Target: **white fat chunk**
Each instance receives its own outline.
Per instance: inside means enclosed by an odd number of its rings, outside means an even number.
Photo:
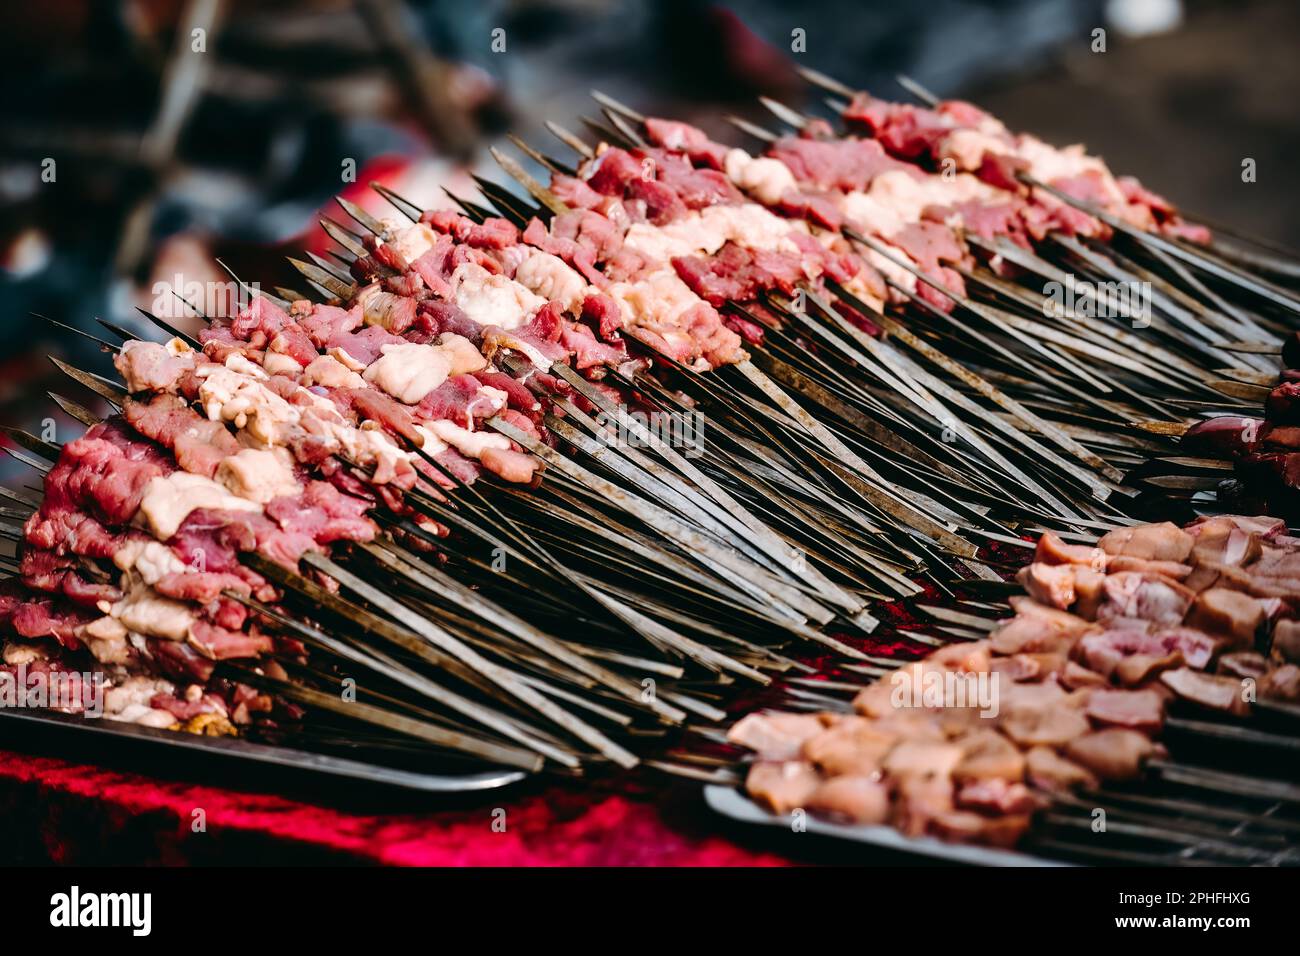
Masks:
[[[347,456],[353,460],[368,465],[374,465],[375,471],[372,481],[383,483],[384,477],[395,472],[399,463],[410,462],[410,455],[396,446],[392,440],[377,426],[341,429],[337,433],[342,447]]]
[[[327,356],[331,357],[347,368],[355,372],[361,372],[365,370],[366,364],[352,356],[347,350],[340,347],[332,347],[327,350]]]
[[[513,329],[525,323],[534,312],[546,304],[546,300],[535,294],[519,283],[503,275],[494,275],[475,263],[462,263],[453,272],[450,281],[456,305],[472,320],[480,325],[494,325],[504,329]]]
[[[409,265],[434,246],[437,236],[430,226],[424,223],[418,223],[396,232],[395,237],[388,245]]]
[[[467,338],[459,334],[447,332],[440,335],[437,340],[437,345],[449,357],[451,364],[450,376],[454,376],[481,371],[489,366],[487,360],[473,343]]]
[[[363,465],[373,466],[375,470],[372,480],[380,484],[390,480],[399,464],[410,461],[411,456],[399,447],[375,423],[367,422],[358,428],[345,420],[328,398],[304,391],[313,405],[301,419],[301,424],[306,431],[337,443],[347,457]]]
[[[121,346],[119,354],[113,358],[115,366],[122,375],[129,392],[168,390],[187,368],[193,368],[198,356],[184,341],[174,337],[165,344],[130,339]]]
[[[510,448],[510,440],[498,432],[472,432],[448,420],[431,421],[426,427],[438,438],[453,447],[464,456],[478,459],[486,448],[506,449]]]
[[[894,235],[907,225],[907,221],[885,201],[862,191],[852,191],[845,194],[840,204],[842,211],[851,224],[861,231],[886,237]]]
[[[769,157],[753,158],[743,149],[731,149],[724,159],[724,170],[729,179],[741,190],[768,205],[778,202],[787,192],[796,191],[798,187],[794,174],[783,162]]]
[[[122,572],[132,572],[146,584],[152,585],[168,574],[185,572],[189,568],[169,547],[156,541],[131,540],[114,552],[113,562]]]
[[[430,456],[435,456],[448,448],[448,445],[439,438],[426,426],[417,424],[413,427],[423,438],[422,450]]]
[[[226,510],[262,512],[259,504],[232,494],[214,480],[198,475],[177,471],[166,477],[157,476],[151,479],[142,498],[137,518],[142,518],[156,538],[164,541],[173,537],[180,526],[191,512],[198,509]]]
[[[167,711],[152,708],[150,703],[154,697],[160,694],[172,695],[175,691],[174,685],[164,679],[134,676],[126,679],[120,684],[106,689],[104,693],[104,715],[106,719],[162,728],[169,727],[176,723],[176,718]]]
[[[209,365],[201,367],[197,373],[204,379],[198,394],[209,419],[231,422],[241,430],[240,441],[246,445],[282,448],[291,440],[305,432],[336,443],[353,460],[362,465],[376,467],[374,481],[381,483],[391,480],[395,467],[411,458],[385,436],[376,431],[356,427],[342,417],[330,399],[300,387],[294,397],[303,400],[302,404],[291,404],[255,378],[252,372],[244,373],[233,368],[228,366]],[[214,486],[232,501],[243,501],[213,482]],[[263,376],[262,370],[246,362],[248,368]],[[243,505],[258,508],[254,503],[244,501]],[[192,507],[214,507],[209,504]]]
[[[264,370],[240,352],[232,352],[226,359],[224,363],[225,368],[242,375],[250,376],[256,379],[265,379],[270,376]]]
[[[284,353],[269,350],[265,352],[262,367],[269,374],[274,375],[279,374],[293,377],[297,375],[302,368],[296,360]]]
[[[723,236],[725,241],[730,241],[750,249],[785,252],[798,255],[801,249],[788,237],[793,228],[807,231],[807,225],[800,220],[788,220],[755,203],[739,203],[708,206],[699,213],[701,225],[706,231]]]
[[[105,719],[160,729],[169,729],[178,723],[177,719],[168,711],[141,704],[134,704],[115,714],[105,714]]]
[[[868,195],[876,202],[887,208],[904,223],[921,222],[923,210],[932,205],[945,206],[972,200],[995,202],[1000,198],[999,192],[973,176],[964,173],[948,178],[934,176],[918,179],[903,171],[893,170],[881,174],[872,181]]]
[[[226,457],[218,467],[215,477],[217,481],[233,494],[249,501],[265,504],[278,496],[295,496],[302,490],[294,475],[289,456],[283,449],[263,450],[246,448],[233,455]]]
[[[664,269],[650,274],[635,282],[613,283],[606,292],[619,303],[625,314],[631,317],[633,324],[645,326],[656,330],[676,325],[682,314],[702,301],[671,269]]]
[[[128,630],[145,635],[168,640],[183,641],[188,637],[189,630],[196,618],[192,605],[159,595],[150,587],[137,587],[122,600],[113,605],[110,614]]]
[[[49,655],[39,644],[15,640],[11,640],[4,644],[2,659],[5,665],[16,666],[47,659]]]
[[[547,301],[556,301],[562,304],[566,311],[578,314],[589,289],[588,284],[581,275],[557,256],[537,250],[517,266],[513,280]]]
[[[1035,177],[1049,182],[1055,179],[1071,177],[1092,171],[1107,175],[1108,171],[1100,159],[1086,155],[1081,145],[1077,144],[1061,148],[1054,147],[1032,136],[1025,135],[1017,137],[1014,154],[1029,163],[1031,172]]]
[[[970,174],[961,173],[949,179],[933,176],[920,180],[903,171],[892,170],[876,176],[868,191],[852,191],[845,193],[840,205],[846,217],[859,229],[888,238],[913,223],[921,221],[923,211],[930,206],[947,206],[972,200],[998,201],[998,192]]]
[[[994,155],[1003,155],[1009,153],[1009,146],[1004,140],[977,129],[967,128],[959,128],[948,134],[941,141],[939,155],[940,159],[953,159],[959,169],[977,171],[981,165],[984,154],[988,152]]]
[[[326,354],[312,361],[303,372],[299,379],[304,386],[319,385],[331,388],[360,388],[365,386],[364,379],[332,354]]]
[[[847,282],[843,284],[846,290],[865,304],[878,311],[883,310],[885,303],[865,283],[859,276],[855,275]]]
[[[94,659],[105,664],[126,665],[131,659],[129,646],[125,638],[98,638],[86,635],[83,640]]]
[[[630,226],[624,237],[625,246],[651,259],[666,262],[675,257],[695,255],[700,252],[715,253],[725,240],[722,236],[705,232],[700,226],[698,213],[693,212],[662,227],[647,223],[636,223]]]
[[[107,641],[120,640],[124,642],[128,633],[126,626],[119,620],[111,616],[104,616],[78,628],[76,632],[79,637],[92,638]]]
[[[443,383],[451,373],[452,361],[443,349],[437,346],[407,343],[382,345],[382,356],[371,364],[364,374],[364,378],[398,400],[407,404],[415,404]]]
[[[624,238],[624,244],[648,257],[666,262],[674,257],[713,254],[729,241],[746,248],[760,250],[772,250],[798,254],[800,249],[788,237],[793,228],[806,230],[806,224],[785,219],[754,202],[710,206],[699,212],[693,211],[670,223],[660,226],[638,222],[629,228]]]
[[[252,373],[231,367],[208,366],[198,370],[203,379],[199,392],[199,397],[209,420],[230,422],[264,445],[278,444],[281,426],[295,425],[299,417],[299,411],[256,379]],[[263,375],[262,370],[248,363],[250,368]]]
[[[106,689],[104,695],[104,707],[106,714],[118,714],[131,705],[147,705],[158,694],[174,694],[175,686],[165,679],[140,676],[133,676],[127,678],[119,684]]]
[[[908,292],[915,292],[918,281],[914,273],[906,269],[873,250],[866,250],[863,258],[885,277],[901,288]],[[911,262],[910,257],[900,249],[894,248],[890,250],[895,257],[903,261]]]

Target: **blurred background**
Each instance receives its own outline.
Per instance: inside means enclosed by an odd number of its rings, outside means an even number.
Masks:
[[[773,125],[755,98],[763,93],[811,111],[825,107],[791,69],[806,64],[880,96],[908,100],[894,76],[908,74],[939,94],[971,99],[1011,125],[1058,143],[1084,142],[1118,172],[1135,174],[1188,210],[1289,246],[1300,247],[1300,196],[1290,172],[1300,139],[1299,5],[1292,0],[981,0],[774,2],[766,0],[326,0],[267,3],[229,0],[45,0],[0,7],[0,64],[5,92],[0,123],[0,421],[31,427],[52,415],[44,390],[76,391],[52,369],[46,354],[66,354],[87,368],[108,364],[93,342],[52,328],[39,314],[107,337],[95,317],[140,329],[138,307],[156,307],[161,283],[223,283],[216,257],[266,288],[303,285],[282,257],[305,247],[320,252],[329,244],[317,222],[340,192],[382,216],[392,212],[365,184],[378,180],[425,206],[450,205],[445,189],[473,196],[472,173],[503,179],[487,152],[511,131],[557,155],[568,155],[542,124],[549,118],[581,131],[580,116],[599,116],[587,92],[597,87],[644,111],[697,121],[724,142],[742,140],[720,117],[730,112]],[[1240,179],[1245,157],[1257,161],[1257,181]],[[1095,52],[1097,29],[1105,30],[1105,52]]]

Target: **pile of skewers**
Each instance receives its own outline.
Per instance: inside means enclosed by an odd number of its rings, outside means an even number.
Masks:
[[[20,547],[4,589],[5,667],[108,674],[108,717],[205,733],[267,734],[308,747],[361,733],[377,747],[418,748],[531,769],[575,772],[588,763],[628,766],[682,733],[712,733],[736,687],[808,672],[814,655],[868,663],[882,605],[929,591],[953,599],[997,590],[1013,564],[992,555],[1045,531],[1076,542],[1131,523],[1143,504],[1125,471],[1171,452],[1189,411],[1214,406],[1216,366],[1238,360],[1265,376],[1270,360],[1231,346],[1280,338],[1300,304],[1160,198],[1075,148],[1055,150],[964,103],[887,104],[811,73],[845,127],[768,102],[790,135],[735,121],[762,145],[760,156],[597,96],[602,116],[582,119],[596,143],[552,123],[571,160],[516,142],[551,178],[545,184],[504,153],[493,153],[526,195],[487,180],[453,209],[424,210],[383,189],[398,215],[384,220],[342,202],[351,223],[323,222],[338,251],[294,262],[306,288],[255,292],[235,319],[211,318],[195,339],[150,315],[170,340],[147,343],[106,322],[121,383],[65,366],[71,378],[113,406],[104,422],[72,398],[55,399],[91,430],[63,447],[10,430],[44,487],[7,490],[4,514]],[[1111,309],[1104,284],[1144,289],[1140,312]],[[708,776],[695,764],[657,758],[658,768]]]
[[[1141,779],[1149,761],[1169,758],[1161,743],[1168,711],[1247,717],[1256,709],[1294,720],[1300,713],[1300,628],[1288,599],[1293,569],[1300,568],[1300,544],[1278,520],[1229,516],[1200,519],[1183,530],[1170,523],[1129,526],[1106,534],[1094,546],[1068,545],[1050,533],[1039,540],[1034,561],[1017,576],[1029,594],[1010,599],[1016,616],[997,623],[984,639],[954,642],[890,673],[856,694],[850,711],[750,713],[732,728],[727,739],[757,753],[745,780],[748,793],[779,815],[801,809],[854,825],[891,823],[906,833],[1003,846],[1014,846],[1029,831],[1034,813],[1052,806],[1058,796],[1085,801],[1101,787]]]

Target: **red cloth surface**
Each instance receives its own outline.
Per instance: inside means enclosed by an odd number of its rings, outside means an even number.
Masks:
[[[367,863],[438,866],[775,865],[785,862],[780,856],[742,847],[716,834],[721,822],[704,805],[697,788],[655,778],[649,788],[622,781],[535,784],[481,793],[454,809],[438,809],[438,798],[421,798],[419,808],[385,812],[383,795],[370,797],[366,809],[343,809],[267,793],[243,792],[70,763],[57,759],[0,750],[0,862],[88,864],[248,864]],[[207,832],[192,831],[195,808],[204,810]],[[496,807],[506,810],[504,833],[491,828]]]

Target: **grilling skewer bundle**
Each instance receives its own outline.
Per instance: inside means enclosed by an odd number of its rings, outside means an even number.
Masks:
[[[1233,725],[1256,712],[1294,721],[1300,696],[1300,632],[1284,594],[1297,557],[1297,542],[1276,519],[1232,517],[1203,518],[1183,529],[1169,523],[1128,527],[1108,533],[1093,547],[1066,544],[1050,533],[1039,539],[1034,561],[1017,575],[1028,595],[1012,598],[1015,617],[994,623],[986,638],[956,642],[887,674],[855,695],[850,713],[751,713],[732,728],[727,739],[758,754],[745,779],[749,794],[779,815],[801,808],[855,825],[892,823],[907,833],[1010,847],[1026,837],[1033,815],[1065,799],[1088,807],[1088,792],[1142,778],[1147,763],[1175,768],[1159,740],[1208,733],[1244,744],[1267,744],[1284,754],[1293,738]],[[1285,769],[1258,766],[1255,777],[1285,776]],[[1206,724],[1207,714],[1231,719]]]
[[[475,530],[435,489],[475,480],[476,473],[433,433],[440,433],[509,479],[528,480],[533,468],[518,452],[454,422],[472,423],[477,402],[480,416],[502,412],[510,393],[472,382],[451,378],[418,420],[340,362],[387,335],[389,349],[368,367],[382,387],[410,397],[400,361],[412,348],[455,355],[440,366],[444,377],[463,360],[484,370],[483,356],[460,335],[440,333],[437,346],[410,343],[376,326],[357,334],[327,324],[360,325],[364,308],[305,307],[297,316],[321,340],[335,341],[331,354],[320,356],[297,322],[261,298],[230,327],[204,330],[210,362],[177,337],[166,345],[127,341],[116,360],[134,395],[114,390],[82,372],[75,376],[121,406],[129,427],[170,449],[181,469],[172,472],[166,459],[148,462],[162,474],[141,474],[135,459],[155,450],[122,435],[119,423],[101,427],[63,451],[48,478],[46,503],[26,527],[25,583],[84,601],[83,569],[68,557],[105,557],[141,576],[118,603],[111,584],[89,595],[106,618],[57,617],[48,601],[21,601],[8,610],[19,633],[86,640],[104,663],[135,663],[123,641],[147,631],[145,655],[185,654],[192,679],[212,676],[207,660],[248,656],[250,639],[261,652],[271,649],[254,626],[241,641],[244,607],[338,653],[338,642],[264,607],[274,585],[293,590],[480,688],[491,679],[622,764],[632,756],[542,696],[472,648],[484,645],[482,633],[457,640],[345,569],[312,552],[335,538],[360,544],[371,573],[379,568],[400,574],[421,593],[515,632],[522,649],[500,639],[485,644],[493,654],[539,651],[568,665],[557,672],[587,688],[603,685],[661,718],[680,722],[688,711],[715,720],[722,712],[689,695],[651,694],[537,631],[508,610],[483,599],[395,542],[366,546],[378,530],[363,519],[367,494],[388,506],[390,523],[414,511],[404,502],[415,499],[424,513],[398,532],[426,545],[442,531],[431,514]],[[523,536],[517,545],[481,529],[478,534],[504,557],[540,566],[630,624],[660,649],[672,646],[701,667],[766,681],[755,667],[696,642],[619,601],[616,581],[594,586]],[[740,587],[768,598],[757,615],[851,652],[850,648],[810,630],[792,605],[810,609],[825,621],[833,616],[796,587],[772,580],[745,558],[723,551],[662,509],[634,510],[695,549]],[[86,541],[82,535],[60,538],[70,524],[78,533],[100,522],[78,510],[68,513],[72,505],[118,523],[138,512],[159,541]],[[327,581],[380,605],[404,628],[395,628],[293,571],[300,558]],[[518,729],[455,698],[406,672],[406,684],[512,737]],[[336,392],[311,392],[285,374],[266,371],[289,357],[293,349],[304,382],[335,374]],[[418,450],[434,493],[417,493],[412,459],[391,436],[413,434],[425,440]],[[683,564],[643,535],[627,532],[640,555],[676,574]],[[356,429],[338,412],[361,406],[393,430]],[[611,653],[633,667],[680,677],[681,668]],[[328,479],[298,488],[291,461]],[[732,634],[719,635],[763,664],[763,650]],[[536,410],[530,392],[503,381],[522,406]],[[521,661],[553,676],[557,668],[532,654]],[[516,416],[516,435],[539,434],[527,417]],[[179,563],[172,552],[202,556],[200,570]],[[576,761],[547,744],[540,752],[570,766]],[[593,487],[574,487],[576,495],[602,490],[602,480],[581,472]],[[434,416],[435,405],[460,398],[459,410]],[[700,601],[708,598],[699,569],[690,570]],[[200,620],[177,599],[204,604]],[[601,706],[597,712],[624,725],[623,715]],[[231,701],[192,700],[226,711]],[[151,700],[173,708],[173,698],[161,692]],[[397,675],[393,661],[381,655],[388,677]],[[675,480],[661,471],[656,481],[670,489]],[[543,684],[551,694],[567,701],[567,691]],[[221,423],[235,424],[246,448]],[[501,534],[519,526],[501,516]],[[192,400],[207,412],[206,420],[187,405]],[[336,407],[323,403],[324,394],[336,395]],[[87,458],[109,454],[108,466]],[[560,595],[571,614],[573,597]],[[844,599],[851,613],[862,603]]]
[[[1137,396],[1146,412],[1108,400],[1099,406],[1086,392],[1069,395],[1093,403],[1092,422],[1097,421],[1096,412],[1111,419],[1105,433],[1092,428],[1086,433],[1077,426],[1085,421],[1077,407],[1070,410],[1074,432],[1096,442],[1103,454],[1119,445],[1146,452],[1159,451],[1161,446],[1116,434],[1115,424],[1127,425],[1156,408],[1170,420],[1140,422],[1147,434],[1177,434],[1183,426],[1176,420],[1188,411],[1225,404],[1221,393],[1234,384],[1219,381],[1222,371],[1211,373],[1212,364],[1238,362],[1245,346],[1231,337],[1252,337],[1263,342],[1286,327],[1278,322],[1297,307],[1294,297],[1220,259],[1213,250],[1184,243],[1173,248],[1179,257],[1205,268],[1214,282],[1231,280],[1229,294],[1249,293],[1245,309],[1188,272],[1184,262],[1164,251],[1170,240],[1145,233],[1127,222],[1061,190],[1067,186],[1077,193],[1100,192],[1103,186],[1124,199],[1121,209],[1131,219],[1164,217],[1172,231],[1196,234],[1179,221],[1168,205],[1134,184],[1114,180],[1096,161],[1071,151],[1057,151],[1046,156],[1065,172],[1076,172],[1072,177],[1057,176],[1053,186],[1021,172],[1010,163],[1025,163],[1017,156],[1001,156],[1005,169],[989,161],[992,171],[976,170],[1003,185],[1019,185],[1013,174],[1037,185],[1031,193],[1028,211],[1021,195],[1003,189],[1002,198],[1013,202],[984,203],[962,200],[952,207],[921,209],[926,229],[938,230],[962,217],[969,218],[964,239],[971,247],[999,254],[989,264],[1001,269],[1008,261],[1026,270],[1030,276],[1057,282],[1057,289],[1078,287],[1078,304],[1073,308],[1048,308],[1045,314],[1070,320],[1067,326],[1045,324],[1042,291],[1014,284],[982,267],[972,273],[968,266],[956,264],[957,278],[1028,307],[1016,316],[985,304],[969,303],[976,319],[991,319],[1013,330],[1029,328],[1044,342],[1063,342],[1070,349],[1110,366],[1102,377],[1092,375],[1088,387],[1094,387],[1103,379],[1134,395],[1133,389],[1114,372],[1139,373]],[[854,204],[843,207],[851,213],[877,219],[879,234],[898,230],[896,210],[881,205],[908,178],[899,171],[881,166],[884,149],[865,150],[876,141],[839,142],[828,154],[826,140],[783,140],[746,122],[741,126],[774,144],[771,153],[793,159],[789,168],[804,170],[822,168],[822,180],[812,185],[823,187],[828,179],[855,177],[857,186],[884,168],[869,192],[849,192]],[[1097,283],[1117,280],[1139,287],[1148,282],[1153,310],[1149,325],[1136,333],[1108,327],[1096,310],[1100,305]],[[789,192],[790,173],[785,173],[786,192],[779,205],[805,215],[814,210],[826,223],[845,216],[834,205],[827,210],[825,193],[810,195]],[[939,152],[964,132],[990,139],[985,133],[955,126],[946,116],[934,114],[919,121],[933,141],[939,133],[939,142],[926,145]],[[826,135],[825,121],[807,119],[775,104],[769,104],[778,114],[813,138]],[[1026,231],[1039,241],[1033,253],[997,234],[1020,203],[1021,232],[1008,234],[1023,243]],[[969,175],[965,186],[957,186],[960,172],[934,196],[961,199],[963,192],[988,191],[988,184]],[[1038,407],[1045,399],[1060,404],[1059,372],[1067,366],[1059,365],[1042,377],[1051,377],[1058,393],[1050,398],[1040,393],[1027,401]],[[1162,271],[1169,265],[1174,282],[1130,260],[1134,252],[1145,258],[1154,253],[1154,266]],[[1247,357],[1254,369],[1242,369],[1240,375],[1267,376],[1268,360]],[[1177,488],[1192,481],[1175,476],[1152,479],[1157,486]],[[935,282],[921,286],[947,296],[955,285],[949,268],[949,287]],[[1057,264],[1042,257],[1063,252],[1084,257]],[[1053,216],[1062,217],[1059,224],[1070,228],[1043,233],[1043,224]],[[846,171],[843,161],[857,155],[865,157],[866,165]],[[900,245],[915,247],[922,234],[908,236],[900,231]],[[1143,456],[1126,452],[1117,464],[1137,465]],[[949,104],[954,115],[978,113],[964,104]],[[1156,347],[1152,339],[1169,336],[1173,351]],[[1167,399],[1187,387],[1194,389],[1188,398]],[[988,378],[1003,385],[1004,373],[988,372]],[[1047,148],[1038,143],[1030,154],[1040,158]],[[1191,349],[1194,364],[1174,353]],[[1100,242],[1108,229],[1115,234],[1115,242]],[[995,148],[1006,151],[1014,147],[992,139]],[[920,315],[934,319],[934,310],[924,307]],[[1167,377],[1153,360],[1176,373]],[[1088,210],[1087,216],[1075,216],[1075,206]],[[941,177],[932,175],[930,185],[942,185]],[[1153,394],[1151,385],[1163,385],[1160,395]],[[908,108],[890,108],[906,118]],[[1016,386],[1031,386],[1020,374]],[[1040,344],[1035,356],[1049,355]],[[924,260],[926,251],[922,245],[917,260]],[[884,197],[872,195],[882,185]],[[1130,203],[1120,187],[1136,199]],[[1196,468],[1198,463],[1173,463]],[[943,156],[945,162],[957,162],[953,157]],[[955,348],[964,348],[959,339],[954,341]],[[878,240],[869,241],[873,249],[879,246]],[[1075,371],[1087,371],[1074,362]],[[819,77],[820,83],[836,85]]]
[[[192,678],[211,678],[212,670],[196,658],[238,658],[272,647],[255,628],[241,641],[242,607],[279,622],[257,598],[272,597],[271,581],[330,605],[319,587],[284,574],[308,551],[339,538],[364,543],[375,531],[361,519],[367,494],[397,515],[410,510],[398,495],[413,490],[417,472],[394,438],[413,439],[436,487],[472,483],[477,474],[461,451],[507,481],[528,482],[537,466],[502,437],[470,432],[474,419],[490,417],[568,476],[576,472],[536,440],[541,432],[520,410],[511,420],[508,402],[532,413],[540,408],[524,384],[536,369],[516,381],[488,368],[485,355],[451,326],[476,334],[455,303],[415,323],[414,302],[374,285],[349,309],[296,303],[291,317],[267,298],[259,298],[230,326],[211,326],[200,335],[203,358],[179,335],[166,344],[127,341],[115,361],[129,388],[123,393],[73,369],[74,377],[120,406],[131,429],[173,451],[177,472],[164,457],[148,462],[159,474],[140,473],[135,460],[156,450],[123,436],[115,423],[62,451],[46,487],[51,496],[25,529],[24,581],[73,601],[91,599],[104,618],[59,617],[45,602],[16,599],[9,616],[24,637],[53,634],[72,644],[84,639],[102,663],[136,664],[125,640],[142,636],[144,656],[185,654]],[[735,553],[724,551],[659,507],[628,507],[707,560],[741,588],[763,599],[758,613],[848,653],[852,649],[806,628],[805,608],[825,624],[835,613]],[[684,637],[559,568],[573,583],[661,648],[668,644],[701,665],[764,681],[762,672]],[[555,352],[561,333],[561,310],[538,299],[528,311],[538,312],[516,337],[508,332],[523,319],[527,299],[514,316],[502,317],[482,343],[493,357],[506,341],[524,355]],[[504,278],[499,284],[472,256],[476,246],[446,240],[440,254],[451,278],[480,280],[458,301],[492,304],[492,293],[529,296],[525,288]],[[67,525],[100,524],[78,507],[117,525],[139,515],[158,541],[94,542],[99,551],[85,551],[80,537],[60,538]],[[660,715],[680,720],[686,713],[649,697],[533,632],[523,637],[575,667],[588,681],[609,684]],[[632,756],[531,689],[515,684],[509,691],[621,764]],[[68,564],[69,551],[77,557],[111,557],[121,570],[142,573],[120,602],[111,584],[87,595],[81,568]],[[390,615],[468,664],[482,677],[508,683],[469,649],[393,606]],[[432,592],[439,584],[413,555],[392,545],[365,554]],[[772,555],[779,553],[775,538],[719,489],[713,494],[731,505],[730,523]],[[859,627],[871,621],[860,613],[862,603],[811,569],[800,569],[804,589],[820,582]],[[324,559],[305,556],[317,572],[372,601],[374,589]],[[143,715],[150,720],[177,714],[176,699],[155,682]],[[591,491],[639,505],[602,479],[576,471]],[[248,517],[255,503],[294,510],[293,516],[269,512],[278,526]],[[232,702],[206,698],[195,683],[187,703],[227,711]],[[706,530],[716,534],[715,519],[680,493],[678,508],[690,515],[706,514]],[[389,429],[356,428],[339,412],[358,412]],[[204,558],[200,570],[182,566],[162,542],[178,553],[196,552]],[[721,713],[691,698],[664,694],[708,718]],[[294,465],[328,479],[299,488]],[[568,378],[575,393],[608,403],[579,378]],[[203,604],[203,621],[178,603],[183,598]],[[679,481],[660,471],[654,481],[670,492]],[[471,605],[476,613],[506,619],[507,611]],[[26,437],[27,444],[53,458],[54,451]],[[403,532],[430,537],[429,523]],[[684,472],[694,467],[663,448]],[[566,373],[543,356],[541,362],[561,377]],[[583,411],[568,405],[568,417],[583,420]],[[762,653],[731,634],[721,638]],[[255,551],[236,565],[232,552]],[[459,266],[449,260],[459,251],[469,257]],[[85,488],[81,475],[97,472]],[[556,760],[554,747],[538,748]]]
[[[425,211],[382,189],[405,220],[380,220],[345,202],[352,224],[322,223],[342,251],[294,263],[314,294],[258,295],[234,323],[212,322],[195,341],[123,342],[116,360],[128,390],[73,368],[66,371],[123,412],[63,449],[15,434],[47,476],[45,502],[14,490],[5,518],[28,529],[5,612],[16,633],[5,660],[60,667],[50,636],[137,681],[113,703],[138,718],[210,732],[298,727],[304,710],[397,739],[527,768],[576,769],[585,762],[635,763],[638,740],[721,719],[729,685],[809,671],[798,658],[826,650],[871,672],[859,640],[878,626],[868,602],[916,596],[923,583],[946,595],[994,593],[1006,568],[977,549],[1048,528],[1073,541],[1131,522],[1134,505],[1123,471],[1170,449],[1183,411],[1218,402],[1213,368],[1241,354],[1225,346],[1280,335],[1296,301],[1225,258],[1159,197],[1105,175],[1085,156],[1081,186],[999,152],[1038,148],[994,129],[983,114],[940,108],[944,138],[975,131],[994,144],[948,177],[941,148],[920,156],[903,134],[925,111],[885,110],[816,75],[850,102],[835,107],[879,139],[837,136],[827,123],[769,103],[800,135],[784,138],[742,121],[769,149],[761,158],[719,146],[683,124],[647,119],[603,96],[599,146],[552,125],[578,162],[574,166],[515,142],[553,174],[548,188],[503,154],[496,157],[529,198],[482,179],[483,202],[455,197],[461,212]],[[1099,304],[1092,281],[1149,283],[1151,326],[1134,330],[1088,311]],[[686,450],[645,426],[653,418],[697,422],[704,442]],[[1041,281],[1059,281],[1075,302],[1045,311]],[[364,672],[357,701],[340,701],[339,689],[355,668]],[[910,209],[888,207],[881,196],[911,188]],[[59,402],[89,425],[94,418],[72,400]],[[66,533],[98,524],[103,540]],[[1264,376],[1268,359],[1241,360]]]

